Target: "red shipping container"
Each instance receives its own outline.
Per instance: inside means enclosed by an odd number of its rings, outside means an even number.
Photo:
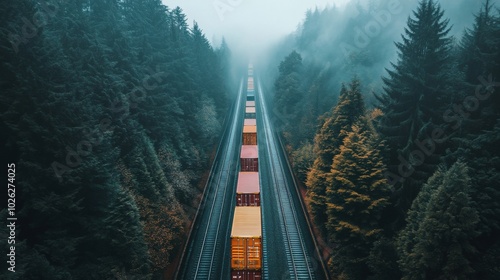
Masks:
[[[241,167],[241,171],[258,172],[258,150],[257,145],[242,145],[241,149],[240,158]]]
[[[243,136],[242,134],[243,145],[257,145],[257,127],[255,126],[244,126],[243,129]]]
[[[260,195],[259,172],[240,172],[238,178],[236,193],[236,206],[260,206]]]
[[[261,280],[262,278],[262,273],[259,269],[259,271],[243,270],[242,270],[235,270],[231,271],[231,279],[234,280]]]

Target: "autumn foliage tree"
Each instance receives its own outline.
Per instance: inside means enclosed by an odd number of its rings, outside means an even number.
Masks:
[[[361,117],[350,129],[343,141],[342,145],[339,149],[339,153],[334,158],[331,171],[327,176],[327,222],[326,226],[330,240],[335,246],[335,252],[332,258],[330,267],[334,275],[343,279],[365,279],[369,274],[368,260],[371,247],[381,236],[382,228],[380,221],[383,209],[388,205],[391,189],[384,177],[385,168],[380,151],[380,145],[373,130],[365,118]]]
[[[331,167],[334,160],[334,156],[338,154],[344,138],[350,130],[353,124],[361,117],[365,114],[365,110],[360,90],[360,80],[354,79],[347,90],[346,86],[342,86],[338,103],[333,109],[332,113],[324,122],[315,138],[314,151],[316,158],[311,169],[308,174],[306,184],[308,188],[308,197],[312,212],[316,223],[321,229],[325,230],[326,216],[326,202],[327,176],[331,171]]]

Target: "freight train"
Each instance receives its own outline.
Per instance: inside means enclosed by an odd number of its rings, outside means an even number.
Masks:
[[[256,119],[255,96],[253,73],[253,67],[250,63],[248,70],[247,93],[244,124],[242,132],[242,145],[240,151],[240,171],[238,174],[236,193],[236,205],[234,211],[230,240],[231,252],[231,280],[258,280],[262,279],[262,235],[260,191],[260,186],[258,160],[257,125]]]

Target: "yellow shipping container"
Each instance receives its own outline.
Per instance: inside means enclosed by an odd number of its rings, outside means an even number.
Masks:
[[[231,234],[231,269],[236,270],[260,270],[262,267],[262,245],[261,216],[260,207],[241,207],[237,206],[235,209]]]

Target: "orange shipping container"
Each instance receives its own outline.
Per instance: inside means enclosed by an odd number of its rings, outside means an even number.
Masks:
[[[261,216],[260,207],[235,207],[231,235],[231,270],[260,270],[262,267],[262,249]]]
[[[243,145],[257,145],[257,127],[255,126],[246,126],[246,124],[243,128]]]

